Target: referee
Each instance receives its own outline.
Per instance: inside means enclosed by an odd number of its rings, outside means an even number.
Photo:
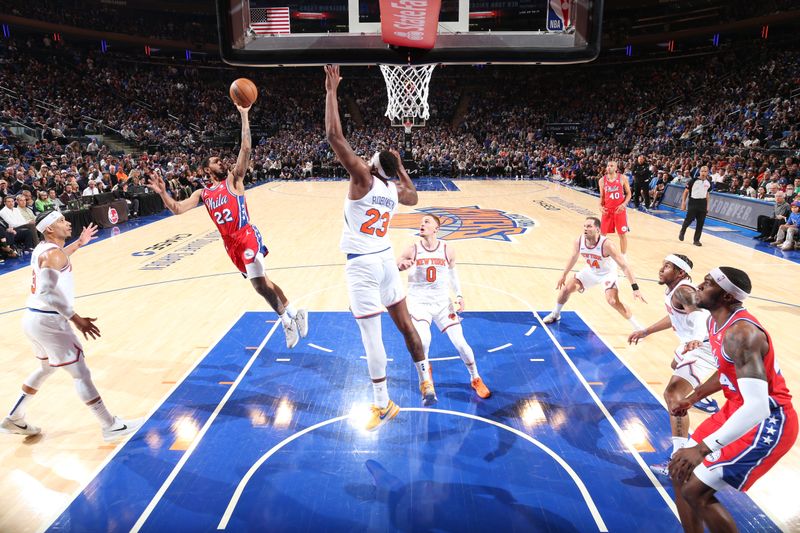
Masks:
[[[692,222],[696,220],[696,225],[693,244],[696,246],[702,246],[700,239],[704,223],[708,210],[711,184],[709,180],[709,171],[707,166],[702,166],[699,171],[699,175],[691,179],[688,183],[682,197],[681,204],[681,210],[686,209],[686,216],[683,222],[679,235],[679,240],[683,241],[687,229]],[[687,207],[687,196],[688,198],[688,210]]]

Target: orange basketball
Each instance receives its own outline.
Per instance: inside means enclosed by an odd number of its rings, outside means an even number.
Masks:
[[[232,82],[229,92],[231,98],[234,103],[242,107],[250,107],[256,100],[258,96],[258,91],[256,85],[250,80],[246,78],[239,78]]]

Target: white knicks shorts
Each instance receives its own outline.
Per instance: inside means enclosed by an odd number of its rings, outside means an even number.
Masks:
[[[355,318],[365,318],[382,313],[385,307],[389,307],[401,301],[405,298],[404,288],[392,249],[390,248],[384,251],[371,254],[361,255],[347,260],[345,270],[351,311]]]
[[[27,309],[23,315],[22,323],[24,332],[33,346],[35,358],[42,360],[48,360],[50,366],[56,367],[65,366],[77,362],[83,354],[83,349],[81,343],[67,319],[58,314],[53,314],[34,311]]]
[[[697,388],[701,384],[705,382],[711,375],[717,371],[714,357],[709,343],[705,342],[699,347],[685,354],[681,353],[685,345],[681,344],[676,348],[674,360],[677,365],[672,374],[682,378],[691,384],[693,388]]]
[[[443,332],[450,327],[459,324],[462,319],[456,312],[455,307],[448,297],[437,301],[423,300],[416,299],[411,292],[408,298],[408,306],[409,312],[413,320],[421,322],[427,322],[429,326],[434,324]]]
[[[581,282],[584,291],[596,285],[601,285],[605,291],[612,288],[616,288],[617,280],[617,274],[615,270],[613,270],[603,275],[597,275],[593,269],[589,267],[585,267],[574,276]]]

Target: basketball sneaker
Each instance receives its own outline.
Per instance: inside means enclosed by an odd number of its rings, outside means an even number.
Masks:
[[[291,349],[295,347],[298,343],[300,338],[298,330],[298,325],[295,320],[290,320],[288,324],[282,323],[285,335],[286,342],[287,348]]]
[[[299,333],[300,338],[306,338],[308,331],[308,312],[304,309],[298,309],[294,320],[297,326]]]
[[[396,416],[400,409],[392,400],[389,400],[387,407],[382,409],[375,405],[371,405],[371,415],[365,426],[366,431],[374,431],[387,422]]]
[[[10,433],[30,436],[39,434],[41,432],[40,428],[32,425],[25,422],[24,418],[13,420],[9,417],[5,417],[0,425],[2,429]]]
[[[421,383],[419,387],[422,394],[423,404],[425,406],[429,406],[437,402],[438,399],[436,395],[434,387],[432,381],[426,380]]]
[[[560,314],[558,313],[552,312],[543,318],[543,323],[546,324],[551,324],[559,320],[560,320]]]
[[[653,465],[649,465],[650,470],[655,474],[660,477],[669,478],[669,461]]]
[[[145,419],[124,420],[115,416],[112,425],[102,430],[102,433],[104,441],[109,442],[113,441],[134,433],[143,425]]]
[[[489,398],[491,396],[491,392],[486,386],[482,380],[480,376],[476,378],[471,380],[471,386],[476,392],[479,397],[483,399]]]
[[[717,401],[712,398],[704,398],[693,404],[693,407],[697,409],[705,412],[711,414],[715,413],[719,411],[719,407]]]

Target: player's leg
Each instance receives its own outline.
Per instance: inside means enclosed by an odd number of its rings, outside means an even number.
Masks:
[[[625,256],[627,252],[628,244],[627,234],[629,230],[629,227],[627,219],[627,210],[622,211],[614,214],[615,222],[615,228],[619,238],[620,246],[620,252]]]
[[[469,373],[472,387],[481,398],[486,398],[490,397],[491,393],[487,386],[484,383],[478,372],[477,365],[472,348],[467,342],[464,336],[462,327],[460,323],[456,323],[451,325],[444,330],[447,334],[451,342],[458,352]]]
[[[667,410],[671,413],[673,408],[677,406],[680,401],[688,396],[699,383],[694,384],[688,381],[679,375],[675,374],[671,378],[664,391],[663,396],[667,405]],[[670,422],[672,438],[672,450],[670,457],[687,443],[689,434],[689,415],[677,416],[670,414]],[[669,460],[662,463],[650,465],[650,469],[657,474],[664,476],[668,476],[668,468]]]
[[[635,330],[643,329],[643,327],[635,318],[631,309],[619,299],[617,286],[614,285],[606,289],[605,294],[606,301],[625,318],[629,321]]]
[[[693,533],[702,533],[704,523],[712,533],[731,533],[739,531],[732,516],[716,497],[717,490],[707,485],[694,474],[676,492],[691,510],[685,522],[681,514],[682,524],[685,531]],[[704,469],[704,465],[699,465],[697,469]]]
[[[46,379],[55,372],[55,368],[50,366],[49,361],[46,359],[39,359],[40,368],[36,370],[27,377],[23,383],[21,393],[14,405],[0,425],[4,429],[12,433],[27,435],[35,435],[40,433],[40,428],[27,423],[25,420],[26,409],[28,404],[41,387]]]
[[[553,311],[543,318],[543,322],[546,324],[554,323],[560,319],[560,312],[569,299],[571,294],[576,291],[583,292],[586,278],[593,275],[585,269],[569,279],[559,291],[557,299],[557,303]]]
[[[284,331],[287,348],[293,348],[299,341],[300,337],[304,337],[307,332],[307,315],[304,310],[297,311],[289,302],[287,297],[279,286],[267,277],[265,270],[264,257],[262,251],[252,256],[251,247],[246,247],[242,259],[246,276],[258,294],[263,297],[274,311],[278,314]]]
[[[143,420],[124,420],[111,414],[105,405],[91,377],[91,373],[81,352],[75,362],[61,366],[64,370],[72,376],[76,391],[80,399],[88,406],[92,413],[98,420],[101,426],[104,440],[111,441],[133,433],[142,425]]]

